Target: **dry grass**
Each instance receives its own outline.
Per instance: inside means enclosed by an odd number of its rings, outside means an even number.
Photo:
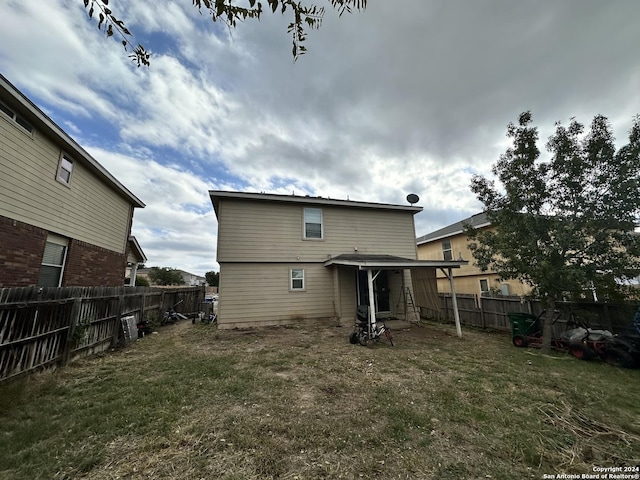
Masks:
[[[466,329],[461,341],[450,326],[431,324],[422,327],[401,325],[395,334],[396,347],[349,345],[347,328],[329,327],[271,328],[241,331],[218,331],[213,326],[182,323],[167,327],[128,348],[78,363],[68,368],[0,385],[0,417],[4,447],[0,452],[0,478],[7,479],[63,478],[74,479],[265,479],[371,478],[400,479],[485,479],[542,478],[543,473],[591,473],[594,466],[619,466],[640,464],[640,371],[616,369],[597,362],[582,362],[562,354],[545,356],[536,351],[512,348],[508,335]]]

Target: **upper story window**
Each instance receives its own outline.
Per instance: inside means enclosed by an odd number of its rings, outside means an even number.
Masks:
[[[453,256],[451,242],[450,240],[443,240],[442,242],[442,246],[443,256],[444,260],[452,260]]]
[[[69,185],[71,180],[74,164],[72,159],[64,153],[60,156],[60,161],[58,166],[57,177],[56,175],[57,180],[64,184]]]
[[[6,115],[13,121],[29,133],[33,133],[33,126],[22,117],[19,115],[12,109],[4,103],[0,102],[0,110]]]
[[[318,208],[304,208],[304,239],[323,239],[323,219],[322,210]]]

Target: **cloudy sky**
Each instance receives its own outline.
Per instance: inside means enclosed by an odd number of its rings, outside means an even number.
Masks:
[[[414,0],[390,1],[370,0],[366,11],[340,17],[328,7],[321,30],[308,32],[308,53],[293,63],[287,16],[266,14],[260,22],[248,21],[232,31],[198,13],[189,0],[111,0],[111,7],[153,55],[150,69],[133,65],[117,41],[108,40],[87,17],[82,0],[0,1],[0,71],[148,206],[135,212],[133,230],[152,266],[176,267],[199,275],[218,268],[215,257],[217,223],[207,192],[214,189],[321,195],[333,198],[404,204],[407,193],[419,194],[424,211],[416,216],[416,234],[423,235],[478,212],[482,208],[469,189],[472,174],[487,174],[506,146],[506,125],[530,109],[544,139],[550,135],[557,120],[567,124],[571,116],[588,125],[596,113],[609,117],[620,145],[625,142],[634,115],[640,113],[640,1],[636,0]]]

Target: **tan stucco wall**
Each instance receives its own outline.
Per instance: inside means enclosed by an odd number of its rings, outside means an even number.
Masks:
[[[460,293],[481,295],[481,280],[487,280],[490,288],[500,289],[501,285],[509,284],[509,295],[526,295],[532,291],[530,287],[516,280],[499,281],[498,275],[489,271],[483,272],[474,265],[474,259],[468,247],[468,238],[463,233],[446,238],[450,241],[454,260],[461,258],[469,261],[469,264],[453,270],[456,292]],[[443,260],[442,242],[444,238],[417,246],[419,260]],[[437,271],[438,292],[451,293],[450,282],[441,271]]]

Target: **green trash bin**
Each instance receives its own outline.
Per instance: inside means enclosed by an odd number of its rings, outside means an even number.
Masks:
[[[519,312],[507,313],[510,322],[512,339],[513,344],[517,346],[526,346],[528,342],[525,337],[532,336],[539,331],[538,318],[535,316],[527,313]]]

